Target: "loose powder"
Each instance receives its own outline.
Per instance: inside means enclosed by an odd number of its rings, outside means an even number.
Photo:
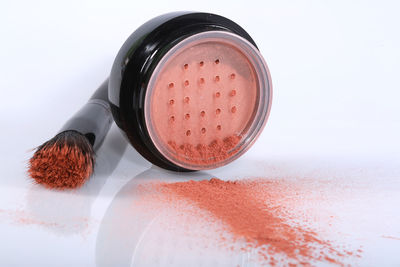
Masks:
[[[154,79],[149,100],[150,112],[146,118],[150,135],[159,150],[172,160],[200,166],[219,163],[236,154],[240,149],[239,141],[242,136],[244,141],[252,133],[251,126],[257,123],[255,117],[258,107],[258,99],[260,95],[257,75],[253,64],[242,51],[223,39],[208,39],[208,41],[184,46],[168,58],[164,63],[159,66],[159,71]]]
[[[294,266],[299,264],[310,266],[322,262],[343,266],[343,257],[360,257],[361,250],[351,251],[343,246],[334,245],[332,241],[323,239],[319,233],[304,222],[295,218],[288,213],[284,206],[279,204],[279,198],[285,199],[284,192],[275,189],[277,185],[270,181],[261,179],[255,180],[225,181],[215,178],[209,180],[168,183],[152,183],[141,185],[140,191],[155,191],[163,197],[157,197],[158,201],[166,202],[171,206],[177,206],[173,203],[188,202],[198,208],[199,212],[191,212],[190,216],[198,220],[207,220],[212,223],[219,221],[224,225],[224,230],[234,237],[233,242],[244,244],[240,247],[240,251],[257,251],[259,255],[259,261],[264,264],[275,265],[285,265]],[[233,245],[229,242],[226,246],[233,250]],[[203,216],[205,211],[208,217]],[[224,239],[222,232],[220,238]],[[270,190],[274,192],[271,195]]]
[[[237,152],[241,148],[235,146],[240,142],[241,137],[236,135],[232,135],[234,136],[227,137],[222,140],[221,139],[217,139],[213,141],[208,145],[202,144],[193,145],[189,143],[186,143],[179,146],[173,141],[171,141],[168,143],[177,156],[177,158],[183,161],[197,164],[218,162],[223,160],[231,156]]]

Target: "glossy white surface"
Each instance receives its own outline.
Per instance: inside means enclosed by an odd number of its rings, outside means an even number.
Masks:
[[[312,208],[317,212],[316,220],[325,213],[334,216],[332,233],[343,233],[334,237],[336,243],[362,245],[362,258],[350,259],[348,263],[358,266],[400,266],[400,140],[400,92],[400,45],[398,3],[394,1],[336,1],[327,3],[312,1],[248,1],[244,2],[202,1],[190,4],[186,1],[134,2],[69,1],[64,3],[49,1],[21,2],[5,1],[0,11],[0,86],[3,100],[0,106],[1,139],[0,190],[0,266],[157,266],[162,265],[203,266],[251,266],[259,264],[249,261],[251,255],[245,253],[233,256],[217,249],[198,249],[190,238],[171,236],[166,231],[157,239],[158,219],[141,217],[126,211],[124,202],[136,198],[124,192],[141,179],[161,178],[167,181],[196,178],[241,179],[251,177],[282,178],[292,180],[307,178],[311,184],[329,180],[339,186],[322,188],[319,192],[330,200]],[[114,124],[98,155],[95,174],[84,187],[76,191],[56,192],[33,185],[25,173],[31,149],[53,136],[68,117],[84,104],[91,93],[108,75],[113,59],[122,43],[136,27],[156,15],[179,9],[210,11],[229,17],[243,26],[254,38],[269,66],[274,87],[274,97],[270,119],[256,144],[242,157],[228,166],[207,172],[185,175],[167,172],[153,167],[136,153]],[[345,199],[337,195],[344,187],[347,191]]]

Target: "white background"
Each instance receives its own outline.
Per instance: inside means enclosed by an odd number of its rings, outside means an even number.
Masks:
[[[52,266],[73,264],[89,266],[105,264],[96,252],[99,242],[98,231],[108,207],[122,187],[151,166],[128,145],[114,124],[100,152],[95,175],[82,189],[75,192],[51,192],[34,186],[25,173],[31,149],[52,137],[69,117],[88,99],[92,92],[108,75],[115,56],[125,39],[138,27],[150,18],[169,11],[188,10],[217,13],[232,19],[246,29],[256,42],[270,68],[274,89],[274,96],[271,115],[263,133],[247,154],[228,166],[207,172],[205,179],[215,176],[225,179],[243,178],[255,176],[270,177],[307,177],[314,179],[347,178],[371,190],[362,200],[348,208],[348,220],[341,225],[366,236],[363,256],[354,265],[400,265],[400,240],[381,238],[385,236],[400,237],[400,134],[400,27],[399,5],[396,1],[175,1],[2,1],[0,11],[0,87],[2,99],[0,107],[0,176],[0,265]],[[77,218],[89,218],[88,226],[84,226]],[[118,259],[118,248],[107,252]],[[359,219],[364,227],[354,223]],[[164,171],[157,171],[161,178]]]

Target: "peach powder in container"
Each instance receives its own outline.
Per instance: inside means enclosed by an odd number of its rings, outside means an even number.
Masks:
[[[249,149],[261,132],[267,120],[271,106],[272,92],[271,78],[267,66],[253,40],[239,25],[221,16],[205,13],[176,12],[164,15],[149,21],[132,34],[121,49],[114,63],[110,77],[109,88],[109,98],[113,115],[117,124],[125,133],[133,146],[146,158],[153,163],[163,168],[178,171],[202,170],[216,168],[227,164],[238,158]]]

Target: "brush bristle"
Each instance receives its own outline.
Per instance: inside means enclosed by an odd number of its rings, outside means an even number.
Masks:
[[[60,189],[77,188],[83,185],[93,172],[94,164],[94,152],[92,146],[87,138],[78,132],[74,131],[65,131],[58,134],[55,137],[38,147],[33,156],[30,160],[28,172],[31,177],[38,183],[46,187]]]

